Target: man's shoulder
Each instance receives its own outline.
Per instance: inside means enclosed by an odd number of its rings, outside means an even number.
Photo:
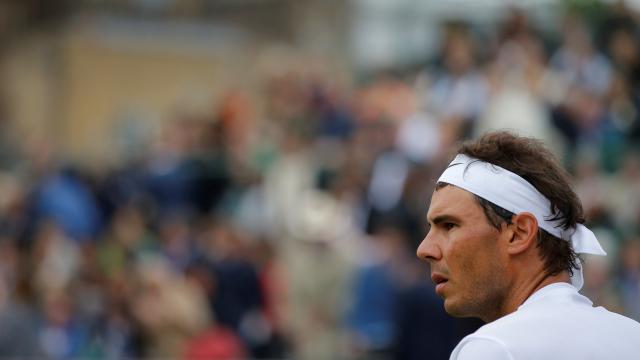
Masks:
[[[607,311],[602,308],[593,308],[596,317],[582,321],[575,317],[558,318],[557,314],[540,314],[514,313],[485,325],[461,341],[452,354],[451,359],[459,360],[472,359],[516,359],[520,358],[571,359],[595,358],[599,359],[614,358],[622,360],[637,359],[637,355],[640,351],[640,324],[626,317]]]
[[[461,341],[451,354],[451,360],[464,360],[468,359],[483,360],[487,359],[496,360],[513,360],[514,356],[508,348],[508,346],[499,339],[472,334]]]
[[[602,321],[603,326],[607,326],[611,329],[604,327],[603,330],[612,331],[627,332],[632,335],[640,342],[640,322],[630,318],[614,312],[610,311],[603,307],[596,307],[592,310],[597,314]]]
[[[470,346],[479,346],[495,351],[499,349],[517,359],[521,354],[535,354],[539,358],[557,359],[564,358],[575,358],[575,352],[587,354],[602,351],[608,351],[622,359],[633,359],[640,351],[640,323],[600,307],[561,305],[548,307],[531,307],[517,311],[485,325],[464,339],[459,346],[460,350]],[[558,358],[557,354],[564,354]],[[573,353],[564,353],[571,350]]]
[[[511,334],[521,328],[526,328],[527,332],[536,331],[559,331],[570,330],[581,332],[595,331],[599,329],[603,330],[609,327],[618,331],[630,331],[636,336],[640,336],[640,323],[622,315],[609,311],[603,307],[579,306],[568,304],[555,304],[555,306],[534,306],[514,312],[481,327],[475,334],[481,335],[494,336],[502,334]]]

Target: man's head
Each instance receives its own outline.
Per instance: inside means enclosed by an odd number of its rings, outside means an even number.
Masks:
[[[418,249],[418,256],[429,261],[432,268],[432,279],[438,284],[436,290],[445,300],[445,309],[453,315],[489,318],[500,310],[518,284],[516,275],[524,270],[539,273],[538,278],[573,272],[576,267],[577,258],[569,242],[561,239],[540,228],[537,219],[531,214],[526,212],[514,214],[470,192],[444,182],[437,184],[427,216],[431,227],[429,232]],[[463,144],[457,152],[500,167],[518,175],[536,188],[550,203],[549,212],[563,229],[571,229],[584,221],[581,203],[570,187],[568,175],[556,161],[552,154],[538,141],[502,132],[488,134],[477,140]],[[485,184],[489,187],[496,184]]]

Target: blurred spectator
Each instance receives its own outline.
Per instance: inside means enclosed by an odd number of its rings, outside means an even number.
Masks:
[[[78,271],[79,259],[79,249],[75,242],[66,236],[55,222],[51,221],[49,222],[43,222],[39,227],[34,237],[33,259],[35,287],[41,296],[46,296],[50,291],[57,292],[68,287]]]
[[[624,78],[628,80],[636,95],[640,84],[640,55],[638,45],[638,29],[637,22],[635,18],[637,16],[625,1],[618,1],[612,5],[609,12],[604,14],[605,20],[601,28],[602,36],[604,41],[605,51],[609,56],[615,68],[623,74]]]
[[[200,146],[194,153],[192,157],[193,177],[191,184],[191,197],[195,210],[201,213],[209,213],[215,210],[221,203],[225,194],[233,184],[231,177],[232,176],[225,142],[233,143],[232,138],[227,137],[223,126],[225,123],[221,118],[216,122],[212,122],[204,120],[201,125]]]
[[[516,131],[521,135],[536,137],[550,144],[554,144],[555,137],[548,113],[546,101],[552,101],[549,94],[553,92],[555,85],[546,74],[546,53],[540,37],[530,23],[522,10],[513,7],[502,27],[498,41],[496,53],[488,65],[488,70],[490,85],[490,97],[486,106],[486,110],[480,117],[475,134],[481,134],[489,130],[508,129]]]
[[[435,295],[433,286],[423,279],[399,293],[397,304],[397,316],[396,320],[397,336],[394,348],[394,358],[401,360],[421,359],[427,356],[431,359],[448,359],[452,350],[462,337],[478,328],[482,322],[477,321],[469,323],[468,319],[463,320],[453,319],[444,312],[442,299]],[[466,324],[457,324],[462,322]]]
[[[58,223],[67,235],[79,242],[90,240],[96,236],[100,226],[100,213],[93,195],[88,187],[77,174],[69,170],[57,172],[45,175],[40,184],[33,192],[32,209],[33,214],[31,220],[35,225],[44,220],[52,220]]]
[[[130,300],[134,318],[140,323],[143,334],[147,342],[143,355],[147,357],[180,357],[185,353],[187,341],[205,330],[210,321],[210,314],[207,307],[205,295],[197,285],[187,281],[161,258],[151,258],[142,262],[137,268],[136,279],[139,283],[135,292]]]
[[[461,137],[468,137],[473,130],[475,122],[484,110],[488,95],[488,86],[484,74],[478,70],[477,62],[478,58],[470,29],[466,24],[458,24],[454,23],[447,28],[442,46],[442,67],[435,77],[433,84],[426,95],[429,99],[428,104],[430,110],[441,120],[448,130],[445,145],[449,144]]]
[[[631,317],[640,321],[640,305],[638,301],[640,297],[640,240],[637,238],[632,238],[623,245],[620,252],[621,256],[621,268],[619,278],[621,289],[622,300],[627,314]]]
[[[112,218],[111,225],[107,230],[98,249],[98,261],[101,268],[101,272],[108,278],[116,278],[121,276],[145,256],[145,254],[153,254],[158,252],[158,243],[154,236],[147,227],[140,209],[134,205],[131,205],[118,208]]]
[[[607,184],[606,177],[602,173],[598,156],[590,152],[584,152],[579,154],[576,162],[577,164],[575,171],[577,181],[576,183],[575,190],[582,203],[585,214],[592,222],[608,222],[606,218],[608,214],[606,207],[608,201],[612,200],[607,198]]]
[[[0,354],[8,358],[19,358],[40,357],[44,355],[39,336],[40,326],[38,319],[38,309],[36,305],[27,262],[16,245],[15,240],[10,238],[3,238],[0,242],[1,269],[0,274]]]
[[[246,357],[246,353],[241,342],[233,332],[225,329],[216,327],[198,336],[189,342],[185,354],[185,358],[191,360],[207,359],[224,360],[229,360],[238,359]]]
[[[439,128],[437,119],[428,113],[416,112],[415,114],[408,117],[400,124],[396,140],[396,146],[407,158],[416,163],[428,163],[441,153],[442,147]]]
[[[158,239],[161,254],[163,255],[170,265],[174,267],[178,272],[182,272],[196,259],[196,251],[194,241],[192,237],[190,225],[184,214],[176,213],[172,213],[161,216],[157,225]]]
[[[616,292],[612,283],[608,280],[612,277],[611,270],[611,265],[608,260],[601,257],[589,256],[585,261],[584,273],[585,283],[582,292],[592,300],[595,306],[603,306],[616,312],[622,312],[624,309],[620,301],[616,296]]]
[[[273,329],[265,316],[263,294],[258,272],[255,265],[250,260],[247,245],[236,231],[223,219],[206,224],[200,238],[203,254],[203,258],[197,268],[201,271],[205,281],[210,308],[215,315],[218,323],[234,331],[242,340],[247,349],[253,354],[261,351],[271,339]]]
[[[586,92],[595,96],[600,96],[606,93],[610,85],[611,79],[611,67],[609,62],[599,50],[594,46],[590,31],[582,18],[576,14],[568,14],[564,20],[562,32],[563,40],[562,46],[555,52],[550,60],[550,65],[573,87],[579,88]]]
[[[299,204],[298,214],[289,225],[290,232],[281,239],[280,247],[282,263],[286,271],[285,281],[287,285],[286,301],[287,305],[286,321],[295,356],[300,358],[307,359],[343,356],[346,350],[346,341],[344,335],[344,325],[342,321],[346,307],[346,296],[352,268],[350,261],[354,253],[342,251],[349,241],[354,241],[349,236],[354,235],[345,229],[341,221],[345,220],[335,201],[328,195],[312,190],[305,194]]]
[[[555,109],[553,117],[554,124],[566,138],[570,151],[575,152],[578,146],[595,147],[599,148],[611,129],[610,122],[605,110],[604,96],[609,91],[613,77],[611,66],[609,61],[594,45],[589,29],[580,15],[570,14],[565,17],[563,25],[563,42],[561,47],[555,52],[550,60],[550,65],[554,72],[554,76],[559,77],[566,85],[567,90],[559,108]]]
[[[626,233],[633,233],[640,222],[640,155],[634,151],[630,151],[623,156],[621,168],[616,175],[611,177],[609,186],[606,190],[606,201],[608,205],[608,210],[611,214],[617,228]]]
[[[402,265],[407,257],[404,240],[398,230],[388,227],[377,231],[369,248],[363,250],[366,255],[367,262],[361,265],[356,272],[353,287],[354,292],[352,309],[349,315],[349,324],[352,335],[352,345],[356,354],[360,354],[359,358],[389,357],[396,337],[395,320],[395,312],[397,299],[403,279]]]
[[[43,296],[44,300],[43,308],[44,312],[43,324],[39,333],[40,344],[47,358],[56,359],[61,359],[72,358],[80,355],[80,351],[87,340],[87,332],[82,323],[78,321],[73,311],[72,299],[70,298],[66,288],[48,289]]]
[[[167,123],[161,135],[155,143],[145,167],[145,186],[155,202],[159,212],[171,212],[191,211],[190,187],[193,176],[193,170],[189,163],[189,150],[194,144],[189,127],[194,125],[190,119],[179,119]]]

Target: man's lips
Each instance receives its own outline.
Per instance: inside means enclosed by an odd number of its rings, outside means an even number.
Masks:
[[[438,295],[442,295],[442,290],[443,292],[444,287],[448,281],[448,278],[441,274],[437,273],[431,273],[431,278],[433,282],[436,286],[435,290]]]
[[[444,282],[448,281],[447,277],[444,276],[444,275],[437,273],[432,273],[431,276],[432,281],[437,285],[443,282]]]

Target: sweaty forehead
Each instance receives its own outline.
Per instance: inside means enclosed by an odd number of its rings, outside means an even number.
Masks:
[[[476,200],[474,195],[466,190],[460,188],[452,185],[442,187],[438,187],[433,193],[427,216],[428,220],[431,220],[436,217],[445,215],[459,217],[472,217],[482,214],[482,209]]]

